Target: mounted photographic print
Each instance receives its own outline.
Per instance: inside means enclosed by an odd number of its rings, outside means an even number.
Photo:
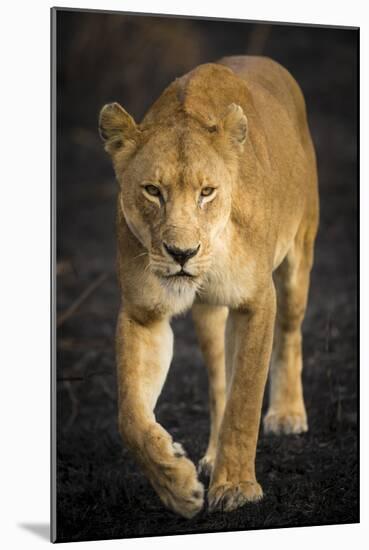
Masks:
[[[357,430],[357,295],[358,79],[359,29],[351,28],[53,8],[51,13],[52,37],[53,350],[52,363],[52,540],[60,542],[350,523],[359,522]]]

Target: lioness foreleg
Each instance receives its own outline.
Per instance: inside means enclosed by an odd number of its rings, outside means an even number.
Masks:
[[[158,319],[146,321],[138,320],[129,312],[121,311],[118,321],[117,332],[117,355],[119,411],[118,422],[121,435],[161,499],[166,506],[185,517],[191,518],[203,507],[203,486],[198,480],[195,466],[186,456],[180,444],[173,442],[172,438],[156,420],[153,411],[164,382],[172,358],[173,336],[168,319]]]
[[[232,511],[249,501],[259,500],[262,496],[262,490],[256,479],[255,472],[255,458],[262,403],[272,344],[276,305],[274,285],[271,281],[254,302],[244,309],[230,312],[227,324],[227,394],[225,411],[218,442],[216,459],[208,496],[210,510]],[[232,347],[228,344],[231,337]]]
[[[199,464],[199,471],[204,473],[210,475],[214,465],[218,436],[224,410],[225,402],[225,326],[228,313],[228,308],[222,307],[199,304],[194,304],[192,310],[193,318],[201,350],[203,354],[207,368],[209,384],[210,430],[210,435],[207,449]]]

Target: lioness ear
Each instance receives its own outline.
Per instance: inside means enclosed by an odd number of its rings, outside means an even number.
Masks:
[[[134,120],[118,103],[114,102],[106,105],[102,108],[99,117],[99,132],[101,137],[105,144],[105,150],[111,154],[120,149],[127,148],[131,150],[135,148],[139,137],[139,130]]]
[[[238,105],[233,103],[228,106],[227,111],[222,121],[224,130],[229,133],[230,136],[237,144],[242,145],[245,143],[247,135],[248,127],[247,117],[244,113],[243,109]]]

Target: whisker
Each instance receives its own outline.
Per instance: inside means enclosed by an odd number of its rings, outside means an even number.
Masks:
[[[172,267],[174,266],[163,263],[155,262],[156,263],[152,262],[154,263],[152,264],[155,269],[157,267],[166,269]]]
[[[145,273],[150,269],[152,268],[151,262],[149,261],[145,267],[144,269],[144,273]]]
[[[186,266],[192,269],[196,269],[201,268],[207,265],[206,263],[190,263],[186,264]]]
[[[139,254],[132,258],[132,260],[136,259],[145,255],[148,255],[148,252],[146,251],[144,252],[143,252]]]

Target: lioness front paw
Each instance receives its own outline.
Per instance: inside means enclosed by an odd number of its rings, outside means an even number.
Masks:
[[[297,413],[268,412],[264,418],[263,422],[264,426],[264,432],[268,434],[299,434],[308,431],[307,417],[305,412]]]
[[[206,454],[205,454],[199,462],[198,465],[198,473],[210,478],[211,474],[213,470],[215,459],[216,458],[210,455]]]
[[[222,511],[229,512],[241,507],[248,502],[255,502],[261,500],[263,496],[263,492],[261,486],[255,481],[243,481],[236,483],[227,483],[210,487],[208,495],[209,512]]]
[[[184,456],[180,454],[178,448],[174,459],[168,462],[165,462],[160,465],[160,469],[155,471],[155,477],[151,477],[151,483],[162,501],[168,508],[186,518],[191,518],[195,515],[202,509],[204,502],[204,488],[197,478],[196,468],[193,463]]]

